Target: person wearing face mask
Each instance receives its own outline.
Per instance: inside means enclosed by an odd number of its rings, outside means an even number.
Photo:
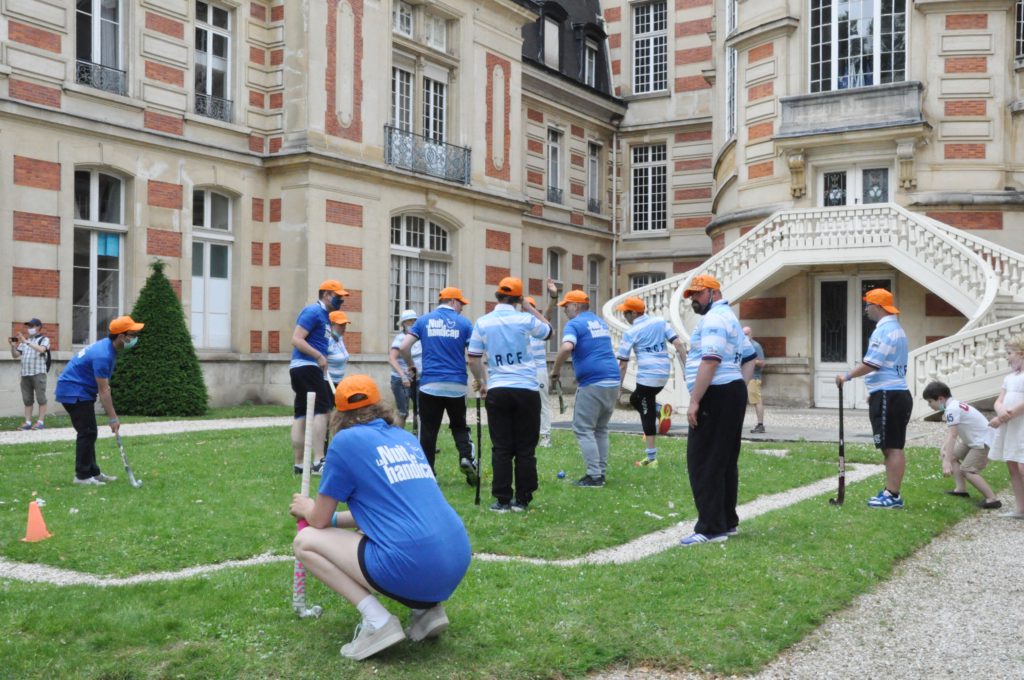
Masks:
[[[693,331],[685,365],[685,378],[690,397],[688,411],[687,464],[689,480],[699,517],[692,534],[679,542],[684,547],[725,541],[738,532],[737,498],[738,492],[738,460],[747,399],[747,383],[752,376],[756,355],[735,314],[722,297],[720,283],[710,274],[700,274],[693,277],[683,296],[691,301],[692,310],[701,317]]]
[[[42,324],[39,319],[33,318],[25,324],[27,331],[27,337],[20,333],[10,339],[12,357],[21,360],[21,374],[20,383],[25,411],[25,422],[17,429],[22,430],[43,430],[47,407],[47,400],[46,396],[47,380],[46,351],[50,348],[50,341],[41,331]],[[33,403],[38,403],[38,418],[34,426],[32,423]]]
[[[133,348],[138,342],[138,334],[144,327],[143,323],[136,322],[129,316],[121,316],[109,323],[109,336],[80,350],[65,367],[59,376],[55,392],[55,399],[62,404],[69,415],[77,434],[74,484],[91,485],[101,485],[117,480],[114,476],[103,474],[96,462],[95,445],[98,433],[95,409],[95,402],[98,397],[108,418],[109,427],[113,433],[118,433],[120,425],[113,403],[109,382],[114,369],[118,352]]]
[[[294,417],[291,432],[294,460],[293,472],[302,475],[303,448],[305,436],[306,394],[313,391],[316,395],[313,426],[313,474],[320,474],[329,414],[333,397],[327,381],[329,341],[331,337],[330,313],[339,310],[343,302],[343,298],[349,294],[338,280],[325,280],[319,285],[317,301],[303,308],[298,316],[291,340],[293,348],[289,371],[294,396]]]

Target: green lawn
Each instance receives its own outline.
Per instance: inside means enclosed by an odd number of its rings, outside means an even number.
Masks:
[[[905,511],[869,511],[862,502],[879,489],[880,477],[849,487],[846,507],[830,508],[824,495],[743,523],[741,535],[724,544],[673,550],[626,565],[566,567],[476,561],[447,608],[453,625],[440,640],[418,645],[407,642],[361,664],[340,658],[337,647],[350,639],[358,614],[315,581],[309,586],[308,601],[325,606],[321,620],[297,620],[290,608],[291,562],[224,571],[184,581],[113,588],[65,587],[0,580],[0,657],[7,677],[200,678],[250,677],[259,678],[543,678],[572,677],[620,662],[733,673],[754,670],[812,630],[822,619],[888,575],[896,562],[972,511],[973,505],[946,496],[933,449],[910,450]],[[125,575],[249,557],[266,551],[287,555],[295,527],[285,508],[299,481],[292,477],[286,428],[185,433],[171,437],[126,437],[133,468],[145,484],[137,490],[120,481],[102,488],[72,487],[72,443],[0,447],[0,556],[100,574]],[[637,436],[614,435],[608,487],[582,490],[570,485],[583,469],[571,433],[558,431],[553,449],[538,449],[541,485],[529,514],[498,515],[473,505],[472,492],[458,472],[450,440],[443,432],[438,468],[440,486],[468,526],[474,550],[545,558],[578,556],[694,517],[680,440],[662,440],[661,469],[654,471],[631,466],[642,447]],[[771,444],[792,451],[785,460],[747,453],[741,458],[741,502],[834,475],[835,445]],[[23,544],[26,503],[33,491],[48,501],[43,512],[53,538],[36,544]],[[114,445],[100,441],[101,464],[108,473],[120,472]],[[865,447],[847,446],[850,461],[878,462],[878,456]],[[995,467],[985,475],[1000,489],[1006,485],[1006,471]],[[390,607],[404,619],[402,606]]]
[[[202,416],[187,417],[174,419],[188,420],[253,417],[288,416],[292,414],[292,406],[269,404],[255,404],[247,403],[238,406],[211,408]],[[45,420],[46,429],[65,427],[72,427],[70,419],[62,406],[51,398],[48,408],[49,412]],[[15,430],[24,422],[23,416],[1,416],[0,421],[0,431]],[[122,423],[134,423],[167,420],[166,417],[129,416],[120,416]],[[104,415],[98,414],[98,421],[101,425],[106,423]]]

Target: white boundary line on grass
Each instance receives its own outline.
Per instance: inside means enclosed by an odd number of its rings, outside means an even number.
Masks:
[[[19,563],[0,558],[0,578],[33,583],[46,583],[59,586],[87,586],[110,587],[179,580],[237,567],[245,567],[278,562],[292,561],[294,556],[265,553],[248,559],[228,561],[216,564],[191,567],[176,571],[157,572],[126,577],[106,577],[43,565]],[[691,532],[680,523],[674,526],[647,534],[621,545],[592,552],[578,558],[554,560],[482,553],[477,553],[474,557],[479,560],[491,562],[516,562],[529,564],[567,567],[588,564],[623,564],[637,561],[676,546],[680,538]],[[758,498],[739,507],[737,513],[742,521],[833,491],[836,483],[834,478],[827,478],[801,487]],[[849,465],[846,474],[847,482],[853,484],[885,471],[883,465]]]

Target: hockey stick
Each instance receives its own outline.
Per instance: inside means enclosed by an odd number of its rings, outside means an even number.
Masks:
[[[418,379],[414,379],[410,381],[409,396],[412,401],[413,419],[413,434],[418,440],[419,434],[418,396]]]
[[[481,410],[481,401],[478,395],[476,401],[476,454],[477,476],[475,496],[475,505],[480,506],[480,501],[482,470],[482,441]]]
[[[559,407],[559,413],[564,415],[566,409],[563,392],[560,380],[555,379],[555,383],[556,391],[558,397]]]
[[[134,475],[127,458],[125,450],[118,431],[115,435],[116,442],[119,448],[121,457],[130,483],[133,488],[138,488],[142,486],[142,481],[137,479]]]
[[[313,430],[313,424],[316,396],[316,392],[308,392],[306,402],[306,415],[301,486],[301,492],[302,496],[308,496],[310,483]],[[297,558],[294,563],[293,584],[293,608],[300,618],[318,618],[322,613],[322,609],[318,604],[307,608],[305,595],[306,573],[304,565]],[[305,519],[298,519],[297,524],[297,532],[303,529],[308,525]]]
[[[838,506],[843,505],[845,496],[845,452],[843,402],[843,387],[839,384],[839,441],[838,464],[838,490],[837,497],[829,500],[830,504]]]

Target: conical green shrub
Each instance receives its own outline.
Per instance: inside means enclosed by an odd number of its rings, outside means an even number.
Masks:
[[[156,416],[186,416],[201,415],[207,412],[208,395],[201,369],[184,316],[183,308],[163,270],[166,263],[156,259],[151,265],[152,272],[140,293],[131,314],[134,320],[145,324],[137,345],[119,353],[111,384],[115,406],[118,414]]]

